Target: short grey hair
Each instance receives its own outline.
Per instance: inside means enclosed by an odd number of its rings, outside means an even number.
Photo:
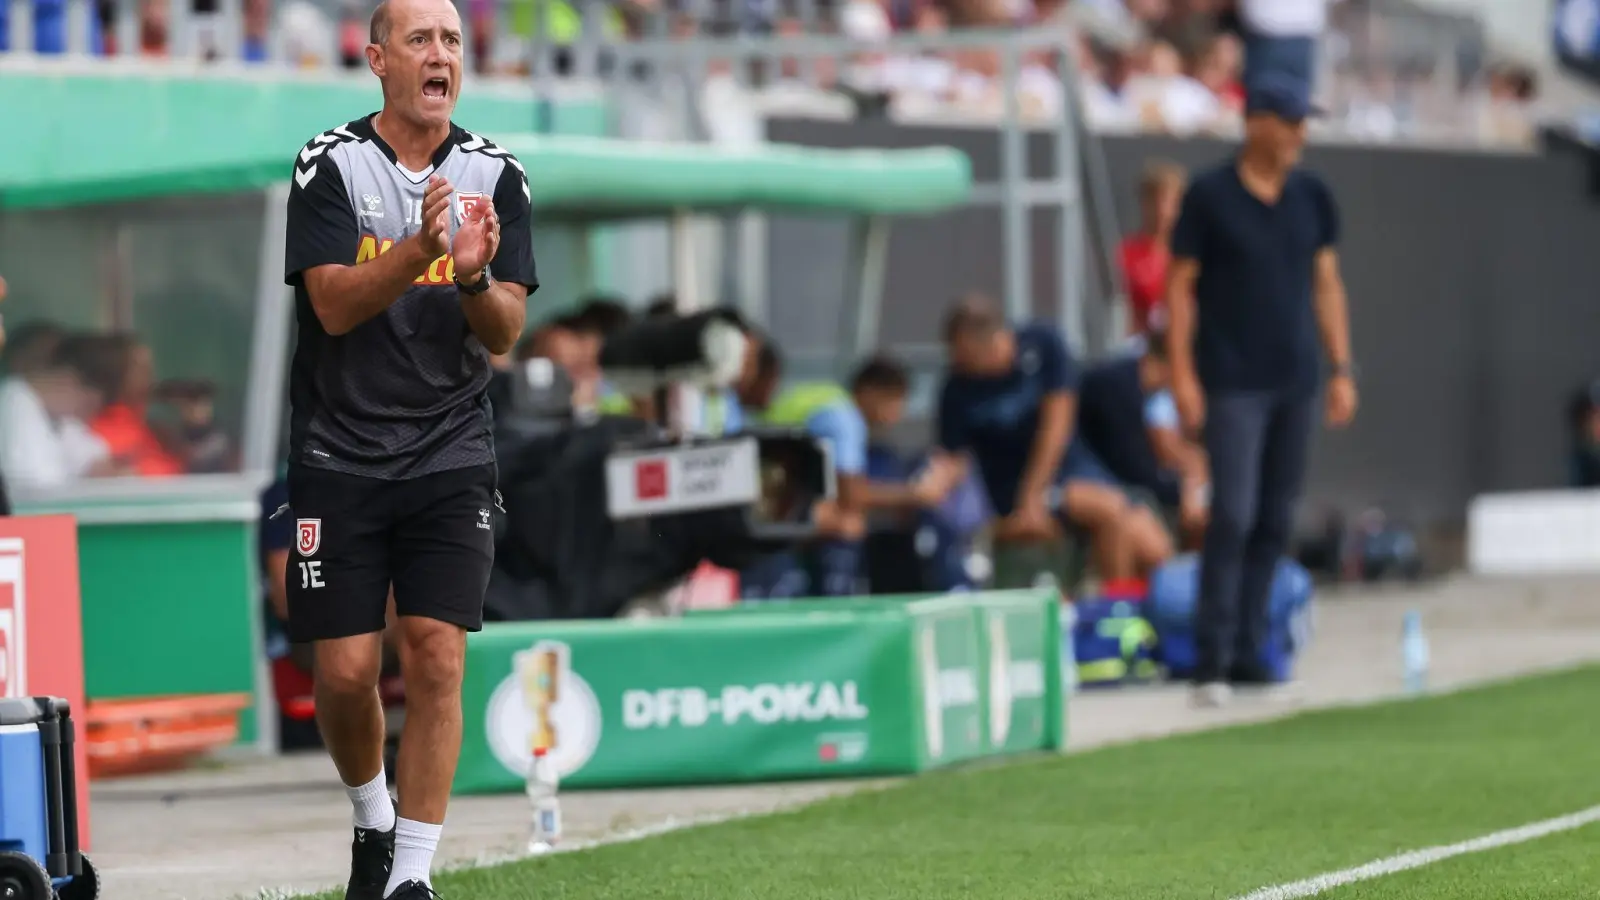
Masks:
[[[369,39],[371,43],[381,45],[385,44],[391,32],[392,24],[388,2],[385,0],[377,5],[372,14],[369,31]]]

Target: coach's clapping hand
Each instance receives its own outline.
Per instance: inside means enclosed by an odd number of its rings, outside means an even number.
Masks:
[[[429,259],[437,259],[450,251],[451,245],[449,222],[450,203],[454,189],[448,180],[440,176],[433,176],[429,180],[423,197],[421,215],[421,231],[418,238]]]
[[[491,202],[486,200],[475,204],[466,212],[462,226],[455,235],[452,252],[454,257],[457,277],[464,282],[475,282],[479,274],[493,259],[498,250],[500,239],[500,222]]]

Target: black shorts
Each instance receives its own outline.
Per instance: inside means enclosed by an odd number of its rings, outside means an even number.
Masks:
[[[431,618],[475,631],[482,628],[484,598],[494,557],[494,517],[497,511],[496,465],[488,464],[395,481],[352,475],[304,466],[292,467],[287,478],[291,512],[296,520],[296,544],[288,559],[286,577],[290,641],[301,642],[339,638],[382,631],[389,588],[394,588],[397,615]]]

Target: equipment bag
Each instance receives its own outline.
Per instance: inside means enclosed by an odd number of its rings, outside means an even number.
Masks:
[[[1162,674],[1156,657],[1157,633],[1146,617],[1139,595],[1108,585],[1098,596],[1080,599],[1074,602],[1074,623],[1070,636],[1072,642],[1070,658],[1076,660],[1077,683],[1080,688],[1106,687],[1153,680]]]
[[[1159,639],[1159,659],[1173,677],[1185,677],[1193,673],[1197,660],[1194,621],[1198,599],[1199,554],[1190,553],[1175,557],[1156,570],[1150,580],[1145,612]],[[1310,639],[1313,586],[1309,573],[1296,561],[1285,557],[1278,563],[1269,601],[1269,631],[1266,646],[1261,648],[1260,663],[1279,680],[1290,679],[1295,658]]]

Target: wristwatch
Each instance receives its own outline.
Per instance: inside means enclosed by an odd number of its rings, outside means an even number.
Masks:
[[[1332,364],[1330,374],[1333,377],[1348,377],[1354,380],[1358,374],[1358,370],[1356,366],[1353,362],[1346,362],[1342,363]]]
[[[491,282],[487,268],[480,272],[478,279],[471,284],[463,283],[459,277],[454,278],[454,283],[460,293],[470,296],[476,296],[484,293],[489,289]]]

